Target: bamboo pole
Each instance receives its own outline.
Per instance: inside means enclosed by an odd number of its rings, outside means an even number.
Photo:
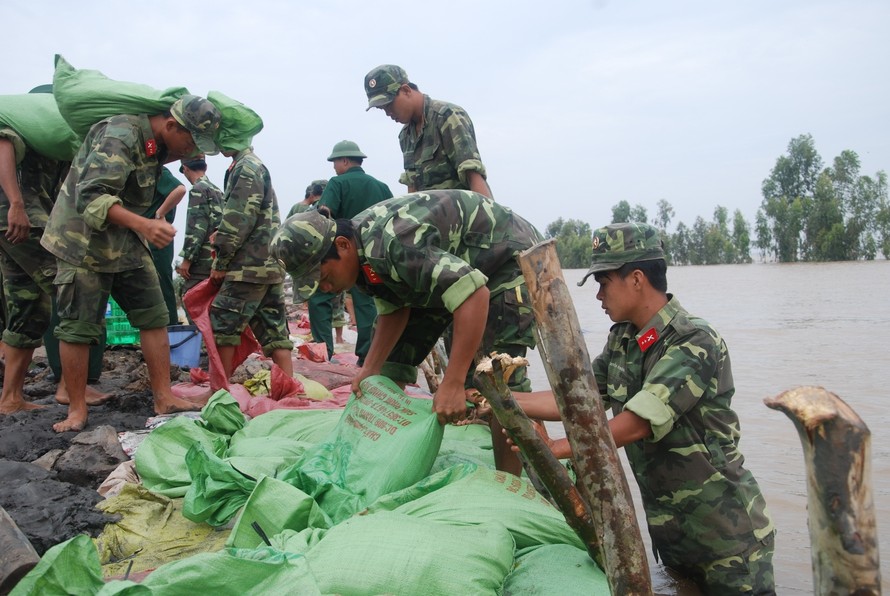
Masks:
[[[517,403],[506,383],[511,371],[505,369],[501,356],[510,358],[506,353],[492,358],[484,358],[476,368],[473,382],[488,401],[493,413],[519,449],[525,460],[533,469],[569,525],[578,535],[586,547],[590,556],[603,569],[604,562],[595,525],[589,508],[568,475],[567,471],[546,445],[536,431],[532,422]]]
[[[635,514],[631,493],[612,437],[575,310],[559,264],[554,240],[547,240],[521,253],[518,258],[531,298],[535,317],[539,351],[563,421],[578,476],[579,491],[590,506],[595,526],[600,533],[607,578],[613,594],[652,594],[651,579],[646,552]]]
[[[860,417],[838,396],[820,387],[800,387],[763,400],[768,407],[785,413],[794,423],[802,444],[807,475],[808,519],[814,580],[814,593],[818,595],[841,594],[876,595],[881,593],[881,584],[877,533],[871,483],[870,431]]]

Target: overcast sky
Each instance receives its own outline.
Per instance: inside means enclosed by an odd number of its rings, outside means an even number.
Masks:
[[[659,198],[672,203],[678,221],[691,225],[698,215],[710,220],[716,205],[741,210],[751,224],[761,200],[760,185],[794,136],[810,133],[826,165],[845,148],[858,152],[864,175],[890,169],[890,143],[887,62],[890,57],[890,3],[885,0],[757,0],[717,2],[710,0],[600,0],[554,2],[459,0],[444,2],[283,1],[129,2],[3,0],[0,15],[7,52],[0,94],[21,93],[52,79],[54,53],[61,53],[75,68],[96,69],[110,77],[164,88],[181,85],[202,96],[214,88],[250,106],[264,118],[265,128],[254,140],[255,150],[269,167],[283,214],[300,199],[309,181],[334,175],[326,157],[337,140],[354,139],[368,156],[364,169],[402,195],[399,126],[377,109],[367,112],[362,77],[377,64],[396,63],[431,97],[459,104],[471,114],[494,196],[542,230],[557,217],[582,219],[595,227],[610,222],[612,206],[622,200],[645,206],[653,217]],[[226,158],[210,158],[209,178],[221,186]],[[180,246],[185,208],[176,215]]]

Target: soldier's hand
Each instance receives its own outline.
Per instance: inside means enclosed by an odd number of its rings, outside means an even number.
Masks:
[[[29,235],[31,224],[24,207],[20,204],[14,203],[9,208],[7,222],[8,228],[5,235],[8,241],[13,244],[17,244],[26,241]]]
[[[434,396],[433,403],[433,411],[437,416],[439,423],[443,425],[450,423],[458,422],[466,418],[467,412],[466,393],[462,382],[458,383],[448,383],[443,378],[443,383],[439,387]]]
[[[222,284],[226,276],[227,271],[223,270],[212,269],[209,278],[212,284],[218,286]]]
[[[175,228],[165,220],[149,219],[145,218],[145,222],[144,236],[151,244],[157,248],[163,248],[170,244],[173,240],[176,232]]]
[[[176,271],[183,279],[187,280],[190,279],[190,260],[185,259],[176,267]]]

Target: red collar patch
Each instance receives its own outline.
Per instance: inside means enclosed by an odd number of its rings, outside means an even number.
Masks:
[[[641,336],[637,340],[638,345],[641,351],[644,352],[660,339],[657,330],[653,327],[648,330]]]
[[[157,154],[157,144],[154,138],[145,141],[145,151],[147,156],[151,157]]]
[[[366,264],[361,267],[366,279],[367,279],[368,283],[375,285],[379,285],[383,283],[383,282],[379,275],[373,269],[370,264]]]

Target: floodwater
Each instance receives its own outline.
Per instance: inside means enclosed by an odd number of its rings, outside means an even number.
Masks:
[[[802,448],[794,426],[784,413],[767,408],[762,400],[798,386],[818,385],[838,395],[855,410],[871,430],[871,478],[881,554],[890,557],[890,433],[890,408],[887,404],[890,361],[890,260],[867,262],[804,264],[769,264],[669,267],[668,288],[688,311],[707,320],[722,334],[730,350],[736,390],[732,405],[740,417],[742,453],[761,487],[778,531],[774,561],[777,593],[782,594],[813,594],[811,555],[806,509],[806,480]],[[564,273],[591,358],[601,352],[611,323],[595,297],[597,286],[591,277],[582,288],[575,285],[585,271],[568,269]],[[697,594],[696,590],[669,577],[649,554],[654,587],[659,594]],[[546,388],[548,382],[537,351],[530,352],[530,374],[535,390]],[[628,475],[647,550],[650,546],[635,481]],[[565,436],[560,426],[549,426],[553,436]],[[890,584],[885,572],[882,585],[886,593]]]

